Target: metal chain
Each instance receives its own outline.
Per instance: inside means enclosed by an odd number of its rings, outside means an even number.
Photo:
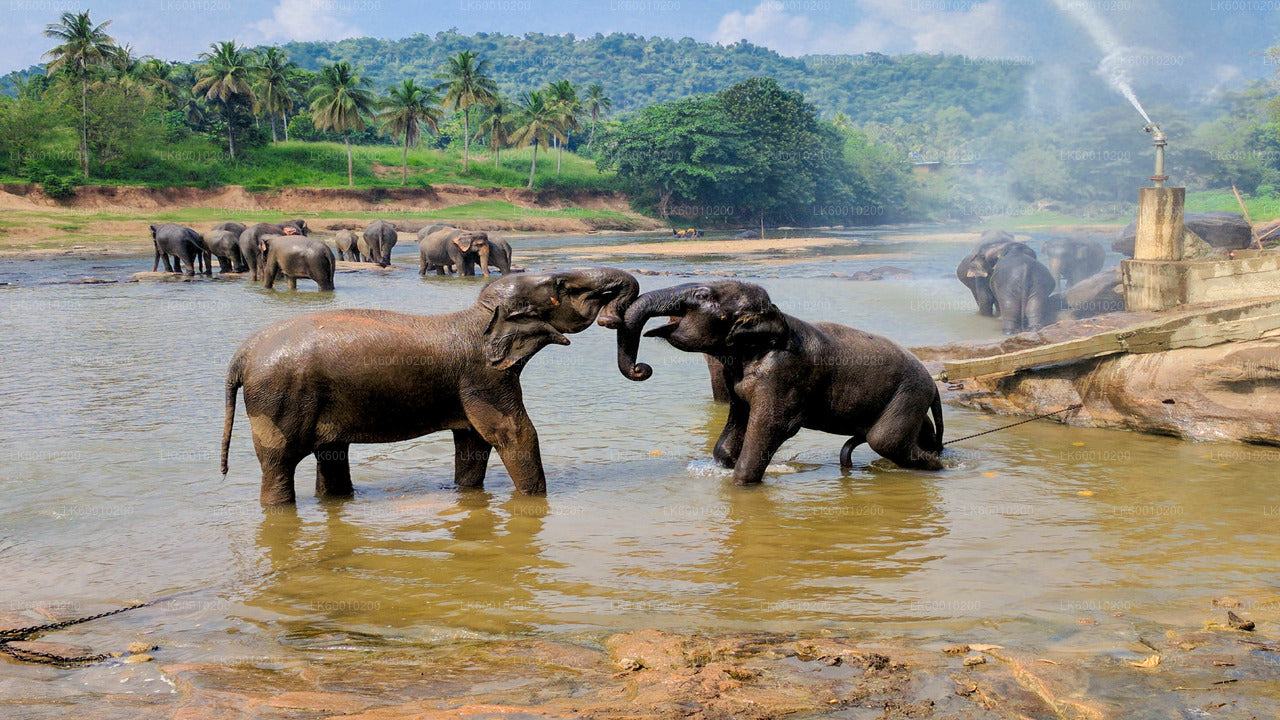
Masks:
[[[99,662],[111,658],[112,654],[105,654],[74,657],[66,657],[38,651],[13,648],[8,643],[26,640],[31,636],[120,614],[137,609],[153,605],[156,601],[139,603],[93,615],[42,625],[0,631],[0,652],[22,661],[44,664],[66,666]]]
[[[943,443],[944,446],[1004,430],[1066,412],[1080,409],[1084,406],[1081,404],[1075,404],[1047,413],[1042,414],[1028,419],[974,434],[951,440]]]

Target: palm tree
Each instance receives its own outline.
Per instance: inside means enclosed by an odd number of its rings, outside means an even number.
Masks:
[[[612,102],[610,98],[604,95],[602,86],[597,83],[587,87],[584,108],[591,118],[591,127],[587,147],[591,147],[593,142],[597,123],[600,117],[608,114],[612,107]]]
[[[111,20],[95,26],[90,19],[89,12],[77,13],[63,12],[59,23],[47,25],[43,35],[62,41],[43,56],[50,59],[46,67],[50,75],[61,70],[70,79],[80,83],[82,112],[80,150],[84,179],[89,178],[87,92],[88,88],[88,76],[92,67],[108,65],[116,55],[115,40],[104,32]]]
[[[140,65],[137,72],[139,79],[154,92],[164,98],[171,99],[175,98],[179,87],[173,80],[173,66],[162,60],[152,57],[147,57]]]
[[[293,81],[293,72],[297,67],[296,63],[290,61],[287,54],[278,47],[269,47],[254,56],[253,73],[255,77],[254,89],[254,112],[267,114],[271,122],[272,141],[277,142],[276,117],[279,116],[283,125],[285,113],[293,108],[293,100],[289,92],[290,85]]]
[[[413,79],[403,81],[401,87],[388,87],[388,96],[381,101],[382,111],[377,117],[382,131],[394,137],[403,136],[404,142],[402,157],[402,185],[407,183],[407,152],[409,147],[418,145],[421,135],[421,124],[425,123],[433,132],[438,132],[438,122],[443,116],[443,110],[439,107],[440,98],[434,90],[416,85]]]
[[[203,94],[208,101],[218,100],[222,105],[227,126],[230,159],[235,160],[234,132],[234,104],[237,99],[253,99],[252,81],[253,69],[248,55],[233,40],[210,44],[211,52],[202,53],[200,57],[205,61],[198,71],[199,80],[192,89],[198,94]]]
[[[436,73],[435,77],[446,81],[438,87],[447,91],[442,103],[447,107],[462,110],[464,117],[464,174],[469,168],[469,144],[470,140],[469,111],[472,105],[486,105],[492,103],[497,94],[497,87],[495,82],[485,74],[486,61],[480,59],[472,52],[464,50],[448,58],[448,66],[443,71]]]
[[[372,83],[344,60],[331,65],[322,66],[316,84],[309,94],[313,123],[317,129],[343,133],[348,159],[348,174],[349,186],[353,186],[353,163],[350,142],[350,131],[363,129],[366,125],[366,118],[372,114],[377,102],[375,95],[367,88]]]
[[[502,148],[510,143],[511,139],[513,117],[510,113],[511,102],[505,98],[500,96],[485,108],[488,114],[484,120],[478,124],[476,138],[487,136],[489,145],[494,154],[495,167],[500,167],[500,152]]]
[[[527,188],[532,188],[536,170],[537,145],[550,143],[553,139],[564,140],[562,110],[558,104],[549,102],[543,92],[533,91],[523,96],[521,102],[521,126],[513,132],[511,139],[515,146],[534,146],[529,180]]]
[[[559,107],[558,115],[561,126],[563,138],[556,138],[557,156],[557,166],[556,175],[560,175],[562,159],[563,143],[567,141],[570,131],[580,129],[578,118],[582,111],[582,106],[577,96],[576,87],[567,79],[549,84],[545,91],[548,101]]]

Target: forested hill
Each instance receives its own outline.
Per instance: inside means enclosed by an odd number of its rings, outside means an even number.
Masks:
[[[974,61],[960,56],[928,55],[887,56],[875,54],[790,58],[744,41],[727,47],[684,39],[646,38],[632,34],[596,35],[587,39],[530,33],[522,36],[481,33],[469,36],[449,31],[431,36],[420,34],[400,40],[358,38],[332,42],[292,42],[283,47],[302,68],[315,71],[322,65],[343,59],[362,68],[379,91],[409,78],[428,83],[450,55],[470,49],[489,63],[489,72],[503,91],[513,96],[544,86],[550,80],[566,79],[581,85],[601,83],[618,113],[698,94],[711,94],[750,77],[774,77],[783,88],[800,91],[827,117],[843,111],[854,124],[933,118],[941,108],[961,107],[975,117],[990,113],[1019,115],[1031,66],[1023,63]]]

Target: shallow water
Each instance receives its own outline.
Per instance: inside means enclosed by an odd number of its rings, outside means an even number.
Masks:
[[[258,506],[258,470],[241,405],[226,480],[217,471],[226,363],[240,342],[261,325],[292,315],[344,306],[442,314],[471,304],[482,280],[419,278],[413,271],[341,273],[337,293],[266,291],[240,281],[67,285],[82,275],[119,279],[148,266],[149,258],[4,262],[0,272],[0,358],[0,610],[60,606],[72,613],[184,592],[179,598],[84,632],[104,638],[150,630],[168,660],[236,660],[285,657],[301,649],[447,642],[461,637],[651,627],[691,630],[850,630],[960,637],[1002,628],[1004,643],[1038,647],[1071,642],[1079,619],[1124,613],[1157,622],[1198,623],[1213,596],[1234,594],[1265,601],[1278,579],[1276,451],[1035,422],[952,447],[946,472],[902,471],[861,446],[850,471],[837,466],[841,438],[806,430],[784,445],[762,487],[739,488],[709,458],[725,412],[711,401],[703,359],[646,339],[640,355],[656,369],[648,383],[628,382],[615,369],[613,335],[598,326],[541,352],[523,373],[526,404],[539,432],[550,493],[544,498],[518,497],[495,457],[484,492],[452,489],[452,447],[448,433],[396,444],[352,446],[355,499],[323,504],[311,497],[311,460],[300,465],[297,510],[266,512]],[[868,231],[863,245],[786,263],[720,258],[613,261],[620,268],[732,272],[765,285],[783,310],[807,319],[845,322],[914,345],[999,336],[999,321],[975,316],[971,298],[951,273],[968,246],[944,242],[888,243]],[[529,269],[582,265],[554,247],[632,242],[634,237],[516,239],[516,254],[537,249]],[[1003,425],[1005,419],[947,407],[948,438]],[[885,265],[910,269],[911,277],[861,283],[827,276]],[[644,290],[689,280],[681,277],[641,277]],[[394,261],[409,266],[416,248],[401,245]],[[82,673],[61,680],[94,687]]]

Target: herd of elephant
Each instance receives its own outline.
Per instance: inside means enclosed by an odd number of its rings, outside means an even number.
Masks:
[[[203,234],[189,227],[173,223],[149,226],[155,250],[154,272],[163,264],[166,272],[212,275],[212,258],[218,258],[220,272],[249,273],[253,282],[261,282],[269,290],[282,275],[286,279],[290,290],[297,290],[297,279],[312,279],[321,291],[333,291],[336,261],[349,259],[389,266],[392,248],[397,244],[398,232],[394,224],[384,220],[372,221],[359,236],[349,229],[340,230],[334,238],[338,254],[324,242],[311,236],[305,220],[295,219],[276,223],[259,223],[247,226],[238,222],[222,222]],[[419,275],[433,270],[439,275],[456,272],[462,275],[474,275],[477,266],[486,277],[493,266],[505,275],[511,272],[512,249],[509,243],[484,232],[466,230],[444,223],[425,226],[417,233],[420,259]]]
[[[518,492],[534,494],[547,491],[537,433],[523,403],[520,375],[527,362],[546,345],[569,345],[566,334],[582,332],[595,323],[616,331],[618,369],[627,380],[646,381],[654,370],[637,359],[642,336],[659,337],[679,350],[712,356],[713,384],[727,389],[728,417],[712,454],[739,484],[759,484],[779,447],[803,427],[846,436],[840,463],[848,467],[852,450],[862,443],[905,468],[942,469],[943,421],[939,392],[927,369],[915,356],[887,338],[833,323],[810,323],[781,312],[762,286],[733,280],[683,284],[642,294],[636,277],[612,267],[584,270],[506,275],[483,286],[473,307],[448,315],[426,316],[370,309],[337,310],[292,318],[265,328],[245,341],[231,359],[226,382],[221,468],[226,475],[237,399],[241,389],[261,472],[261,501],[265,506],[295,502],[295,466],[309,454],[316,458],[316,494],[322,497],[351,496],[350,444],[397,442],[444,430],[453,432],[455,483],[464,488],[482,487],[491,453],[495,448]],[[647,320],[666,317],[670,322],[643,334]]]
[[[962,259],[956,270],[957,277],[972,293],[980,315],[1001,318],[1004,334],[1011,334],[1038,329],[1051,322],[1056,313],[1066,305],[1057,291],[1061,284],[1068,288],[1103,269],[1106,252],[1100,243],[1087,239],[1062,237],[1046,240],[1042,246],[1042,253],[1048,264],[1041,263],[1034,249],[1004,231],[988,230],[983,233],[977,246]]]

